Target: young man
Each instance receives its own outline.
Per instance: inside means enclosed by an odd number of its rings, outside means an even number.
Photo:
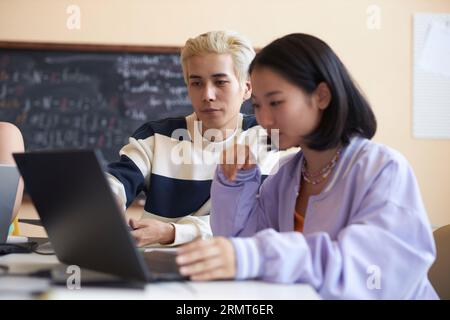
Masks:
[[[251,87],[248,77],[248,68],[255,54],[251,44],[243,37],[235,33],[225,31],[207,32],[187,41],[181,53],[181,61],[185,80],[194,111],[191,115],[146,123],[131,136],[128,144],[122,148],[120,162],[109,164],[109,178],[112,189],[125,209],[142,190],[147,194],[143,219],[128,222],[133,229],[132,233],[139,247],[153,244],[178,245],[199,237],[206,238],[212,236],[209,222],[210,204],[210,188],[215,168],[220,158],[222,151],[234,143],[246,144],[258,155],[257,160],[266,176],[278,162],[279,153],[267,151],[265,131],[257,125],[254,117],[240,114],[240,109],[243,102],[251,97]]]

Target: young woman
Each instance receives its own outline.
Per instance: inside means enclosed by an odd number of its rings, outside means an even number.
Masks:
[[[211,225],[214,234],[221,237],[197,241],[181,247],[177,258],[181,272],[195,280],[258,278],[262,280],[285,283],[309,283],[325,298],[435,299],[437,296],[427,277],[428,270],[435,259],[435,249],[430,226],[413,171],[405,158],[397,152],[385,146],[370,141],[376,130],[376,121],[373,112],[340,60],[328,45],[315,37],[304,34],[291,34],[274,41],[257,54],[250,67],[253,90],[252,97],[257,121],[274,137],[279,136],[278,147],[284,149],[298,145],[302,148],[298,154],[283,160],[278,171],[266,179],[260,188],[260,169],[251,162],[251,156],[247,151],[245,163],[222,165],[218,167],[211,191],[212,203]]]
[[[17,152],[24,152],[24,144],[22,135],[18,128],[12,124],[5,122],[0,122],[0,164],[15,165],[12,155],[12,153]],[[18,233],[18,225],[16,217],[18,213],[22,200],[23,187],[23,183],[22,179],[20,179],[18,188],[16,198],[13,214],[13,220],[14,222],[11,226],[10,233],[17,235]]]

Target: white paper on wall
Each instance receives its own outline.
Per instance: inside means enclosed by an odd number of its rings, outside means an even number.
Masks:
[[[421,13],[414,15],[414,54],[413,77],[413,135],[415,138],[436,139],[450,139],[450,14],[427,14]]]
[[[426,36],[425,44],[422,53],[419,63],[419,67],[423,70],[450,78],[450,24],[434,22],[430,26]]]

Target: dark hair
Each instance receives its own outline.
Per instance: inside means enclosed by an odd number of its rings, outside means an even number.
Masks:
[[[375,135],[377,125],[375,116],[368,102],[352,79],[344,65],[330,47],[323,41],[311,35],[297,33],[285,36],[274,41],[265,47],[256,55],[249,68],[250,73],[258,66],[267,67],[280,74],[290,82],[304,90],[307,94],[311,94],[321,82],[326,82],[331,92],[331,98],[330,105],[325,109],[320,123],[316,130],[304,138],[308,147],[315,150],[326,150],[337,146],[340,142],[346,145],[354,134],[370,139]]]

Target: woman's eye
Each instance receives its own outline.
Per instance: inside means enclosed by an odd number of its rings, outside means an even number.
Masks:
[[[270,101],[270,106],[274,107],[278,106],[284,102],[282,101],[272,101],[271,103]]]

